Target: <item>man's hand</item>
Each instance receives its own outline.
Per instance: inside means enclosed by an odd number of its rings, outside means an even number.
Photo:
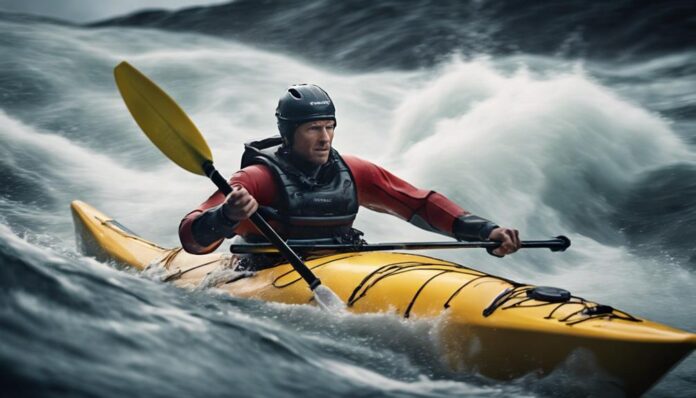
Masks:
[[[225,217],[232,221],[239,221],[247,219],[258,209],[258,204],[255,198],[242,186],[237,185],[233,186],[233,190],[227,197],[225,202],[222,207]]]
[[[492,251],[492,254],[501,257],[515,252],[520,249],[521,245],[518,230],[509,228],[498,227],[492,230],[488,240],[502,242],[500,247]]]

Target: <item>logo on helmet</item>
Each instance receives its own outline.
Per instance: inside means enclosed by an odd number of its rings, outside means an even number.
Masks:
[[[322,105],[326,105],[330,104],[330,102],[329,100],[325,100],[323,101],[313,101],[309,103],[311,106]]]

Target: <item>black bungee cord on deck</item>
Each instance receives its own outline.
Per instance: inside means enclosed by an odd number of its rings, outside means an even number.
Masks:
[[[498,309],[505,310],[519,308],[526,308],[556,305],[544,319],[557,319],[553,317],[557,310],[567,305],[579,305],[583,307],[557,320],[570,326],[593,319],[604,318],[613,318],[636,322],[643,321],[623,311],[617,310],[610,306],[590,302],[581,297],[572,295],[564,289],[542,286],[519,285],[514,288],[506,290],[493,300],[490,306],[483,310],[483,316],[488,317]],[[506,306],[505,304],[518,298],[518,301]],[[525,304],[531,301],[537,302],[532,304]],[[585,316],[578,319],[573,319],[580,316]]]

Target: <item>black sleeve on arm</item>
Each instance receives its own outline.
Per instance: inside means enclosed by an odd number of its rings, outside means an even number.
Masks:
[[[492,230],[499,227],[498,225],[486,219],[473,215],[462,215],[455,219],[453,226],[453,234],[457,240],[475,241],[479,240],[484,241],[488,239]]]
[[[219,205],[204,212],[193,221],[191,228],[193,239],[200,245],[205,247],[223,238],[232,238],[235,234],[234,229],[240,224],[229,219],[224,214],[222,207],[224,205]]]

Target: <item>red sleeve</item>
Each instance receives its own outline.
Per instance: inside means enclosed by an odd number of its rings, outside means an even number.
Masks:
[[[433,230],[451,236],[454,220],[459,216],[469,213],[439,193],[417,188],[386,170],[372,163],[354,156],[346,155],[343,156],[354,177],[358,193],[359,204],[375,211],[391,214],[413,223],[420,227]],[[418,219],[428,224],[424,226]]]
[[[261,205],[270,205],[276,194],[275,189],[276,189],[272,174],[268,168],[262,165],[251,165],[235,173],[229,181],[230,186],[240,185],[246,189],[257,201]],[[209,198],[195,209],[186,215],[182,220],[179,227],[179,235],[182,246],[187,252],[195,254],[205,254],[211,252],[218,248],[224,239],[221,239],[206,247],[199,245],[194,239],[191,227],[196,218],[205,211],[223,203],[225,199],[224,194],[218,190],[212,194]],[[243,235],[247,232],[256,228],[247,220],[240,223],[235,230],[236,234]]]

